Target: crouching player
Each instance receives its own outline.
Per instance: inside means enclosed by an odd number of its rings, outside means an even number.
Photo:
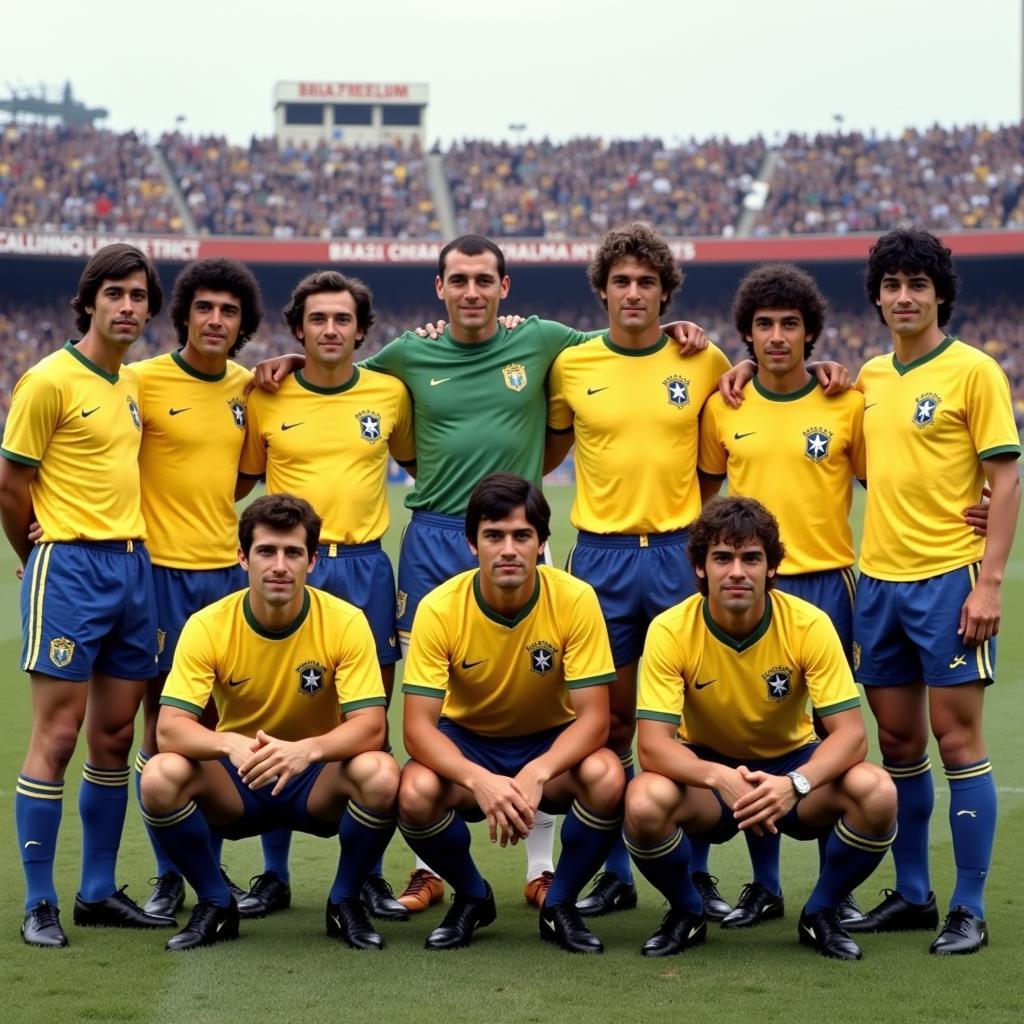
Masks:
[[[565,813],[560,857],[539,918],[540,937],[573,952],[600,953],[603,945],[585,925],[574,904],[581,888],[601,864],[620,832],[624,773],[618,757],[604,747],[609,727],[608,684],[615,676],[607,634],[596,595],[588,583],[537,562],[549,535],[550,510],[538,487],[518,476],[500,473],[485,477],[470,494],[464,532],[481,567],[456,576],[424,597],[415,616],[403,686],[405,745],[412,759],[403,770],[399,798],[399,826],[410,847],[454,888],[453,907],[425,942],[429,950],[468,946],[475,928],[491,924],[496,915],[493,892],[472,861],[467,821],[487,819],[492,842],[515,843],[528,834],[539,806],[550,813]]]
[[[162,696],[157,732],[161,752],[148,761],[141,780],[143,814],[150,831],[199,895],[188,925],[168,942],[168,950],[191,949],[238,937],[238,909],[210,849],[210,832],[233,840],[283,827],[341,839],[341,855],[326,909],[327,933],[358,949],[380,949],[384,942],[371,926],[360,898],[360,887],[393,833],[399,772],[396,762],[381,750],[385,735],[385,699],[372,636],[363,613],[345,602],[304,585],[319,541],[320,519],[307,502],[284,493],[257,499],[242,514],[239,525],[239,559],[250,585],[194,614],[184,628]],[[198,722],[211,693],[220,718],[214,732]]]
[[[688,553],[701,592],[658,616],[649,628],[638,700],[639,755],[644,771],[627,789],[625,827],[627,845],[639,869],[670,903],[669,913],[642,949],[643,956],[672,955],[707,938],[702,898],[689,876],[689,836],[722,843],[744,828],[811,839],[832,828],[818,881],[799,917],[798,938],[825,956],[856,961],[862,953],[840,924],[836,905],[873,872],[895,837],[896,789],[882,769],[864,762],[868,744],[858,696],[841,643],[826,615],[803,600],[771,590],[784,552],[775,518],[753,499],[731,498],[710,502],[691,529]],[[808,698],[824,724],[826,738],[817,742],[807,704]],[[676,740],[683,724],[687,743]]]

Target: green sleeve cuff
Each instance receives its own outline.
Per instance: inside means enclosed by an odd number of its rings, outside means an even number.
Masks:
[[[364,708],[380,706],[385,708],[387,703],[385,696],[376,696],[346,702],[338,704],[341,710],[344,714]]]
[[[403,694],[411,694],[439,699],[443,699],[446,691],[420,685],[410,683],[406,684],[404,683],[402,687]]]
[[[15,453],[5,448],[0,447],[0,453],[10,461],[24,465],[34,467],[38,467],[41,461],[26,456]]]
[[[857,696],[842,702],[822,708],[814,708],[819,717],[825,717],[861,706],[861,698]]]
[[[983,461],[986,459],[1001,455],[1012,454],[1019,458],[1021,454],[1021,449],[1020,445],[1012,445],[1007,445],[999,446],[979,452],[978,459]]]
[[[668,713],[649,710],[638,710],[636,715],[637,719],[642,719],[656,721],[672,725],[678,727],[681,722],[681,715],[676,715]]]
[[[204,707],[196,705],[186,701],[165,695],[160,697],[160,704],[177,708],[188,712],[194,714],[198,717],[202,715]]]
[[[566,685],[569,690],[581,689],[597,685],[607,685],[614,681],[616,677],[614,672],[591,677],[587,677],[576,680],[566,680]]]

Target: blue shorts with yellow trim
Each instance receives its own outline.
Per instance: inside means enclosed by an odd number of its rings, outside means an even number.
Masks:
[[[962,606],[976,583],[979,563],[972,564],[937,576],[915,581],[885,581],[861,574],[856,595],[854,625],[854,668],[856,679],[865,686],[890,686],[922,682],[930,686],[947,686],[982,680],[988,684],[994,682],[997,641],[993,638],[976,647],[965,646],[958,634]]]
[[[23,632],[22,669],[69,681],[87,681],[94,672],[137,682],[156,676],[157,627],[150,558],[141,540],[44,543],[34,546],[26,565],[21,592],[21,615]]]
[[[581,530],[567,560],[566,571],[592,585],[597,593],[610,638],[614,663],[616,667],[636,661],[641,655],[648,627],[655,616],[696,593],[696,578],[687,556],[688,530],[682,530],[659,534],[596,534]]]
[[[218,760],[226,770],[242,800],[243,810],[242,817],[226,825],[210,825],[212,831],[227,839],[238,839],[261,834],[283,828],[324,837],[337,835],[340,821],[329,821],[311,816],[307,810],[307,802],[313,786],[326,765],[322,763],[312,764],[300,774],[289,779],[284,788],[276,797],[271,794],[275,784],[271,783],[258,790],[252,790],[243,782],[235,767],[227,757]]]
[[[752,771],[762,771],[768,774],[783,776],[807,763],[820,744],[815,741],[779,757],[763,759],[754,758],[740,759],[728,757],[710,748],[692,744],[684,744],[703,760],[726,765],[733,768],[745,765]],[[718,824],[711,829],[701,833],[690,833],[691,837],[711,843],[720,844],[732,839],[740,830],[732,811],[724,801],[718,791],[713,790],[723,812]],[[782,818],[775,822],[780,832],[799,840],[815,839],[827,833],[831,826],[818,827],[807,824],[798,817],[798,803]]]
[[[382,548],[379,540],[358,544],[321,544],[317,550],[317,561],[307,579],[309,585],[349,602],[364,612],[374,637],[378,662],[382,665],[394,664],[402,656],[397,643],[395,620],[395,580],[390,560]]]
[[[856,577],[851,567],[801,574],[775,576],[775,587],[781,592],[803,599],[828,615],[839,636],[848,660],[852,663],[854,603],[857,585]]]
[[[248,575],[237,563],[233,566],[211,569],[184,569],[154,565],[152,569],[156,604],[158,666],[161,673],[169,672],[180,635],[185,623],[191,615],[229,594],[248,587]]]

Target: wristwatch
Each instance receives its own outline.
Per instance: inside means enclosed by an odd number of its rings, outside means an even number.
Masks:
[[[812,788],[811,783],[803,774],[798,771],[792,771],[787,773],[788,777],[791,781],[794,789],[796,793],[798,802],[810,793]]]

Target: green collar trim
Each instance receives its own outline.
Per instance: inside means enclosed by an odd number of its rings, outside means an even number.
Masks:
[[[360,371],[358,366],[353,366],[353,374],[347,382],[337,387],[329,388],[320,387],[311,383],[306,379],[301,370],[297,370],[294,375],[297,383],[304,389],[315,394],[322,395],[333,395],[340,394],[349,390],[355,386],[359,378]]]
[[[246,622],[255,633],[263,638],[271,640],[282,640],[291,636],[302,626],[309,614],[311,602],[308,588],[304,588],[302,608],[291,624],[279,631],[269,630],[257,621],[252,611],[250,601],[250,595],[248,591],[243,598],[243,612]]]
[[[796,391],[788,393],[780,393],[772,391],[765,387],[760,380],[759,376],[755,375],[753,379],[753,384],[756,392],[770,402],[791,402],[796,401],[812,393],[818,386],[818,380],[812,375],[807,383]]]
[[[894,351],[892,359],[893,366],[899,375],[904,375],[911,370],[924,364],[936,358],[946,350],[951,344],[959,339],[954,336],[945,336],[942,342],[935,348],[921,357],[907,364],[902,364],[897,358]]]
[[[110,374],[98,366],[80,352],[77,348],[75,342],[69,339],[65,343],[64,350],[68,352],[84,366],[91,371],[99,376],[110,384],[115,384],[119,379],[119,374]]]
[[[473,592],[480,611],[490,620],[506,628],[513,628],[523,621],[531,612],[539,600],[541,585],[540,573],[537,572],[534,592],[525,604],[514,617],[508,618],[500,614],[489,606],[484,599],[480,586],[480,573],[478,569],[473,578]]]
[[[226,366],[222,371],[217,374],[205,374],[190,365],[181,354],[181,349],[171,353],[171,359],[183,372],[201,381],[212,383],[218,382],[224,379],[226,375]]]
[[[665,347],[669,340],[667,336],[663,334],[653,345],[640,349],[625,348],[614,343],[610,338],[610,334],[606,332],[602,335],[602,339],[607,348],[611,351],[617,354],[629,357],[642,357],[655,354]]]
[[[725,645],[738,653],[747,650],[759,641],[766,633],[770,626],[772,618],[772,602],[770,594],[766,594],[765,611],[761,621],[751,634],[744,638],[739,640],[724,632],[715,622],[711,616],[709,609],[709,602],[705,599],[702,606],[704,622],[708,629],[715,638]]]

